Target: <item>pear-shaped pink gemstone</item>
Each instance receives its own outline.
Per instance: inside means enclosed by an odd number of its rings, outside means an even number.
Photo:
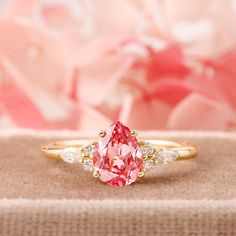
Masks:
[[[111,185],[116,186],[125,186],[130,184],[136,181],[138,174],[142,169],[143,163],[142,155],[141,153],[139,144],[136,138],[131,135],[130,129],[118,121],[112,125],[105,131],[105,136],[99,139],[94,152],[94,156],[93,160],[94,166],[100,175],[100,179],[104,182]]]

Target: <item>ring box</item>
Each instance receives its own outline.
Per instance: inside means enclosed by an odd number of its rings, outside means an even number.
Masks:
[[[40,147],[53,140],[62,139],[73,139],[92,135],[83,133],[65,132],[9,131],[0,135],[0,232],[0,236],[51,235],[140,235],[236,235],[236,133],[174,132],[143,132],[139,136],[144,138],[157,137],[161,139],[181,140],[196,144],[199,150],[199,155],[195,158],[181,161],[168,165],[159,166],[150,171],[144,178],[127,187],[116,188],[103,183],[84,170],[80,165],[71,165],[57,160],[47,159],[41,154]]]

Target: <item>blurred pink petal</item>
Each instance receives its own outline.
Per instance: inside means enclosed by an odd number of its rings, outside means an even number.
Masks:
[[[163,102],[164,102],[170,105],[174,106],[184,98],[192,92],[198,90],[194,87],[189,86],[183,82],[178,81],[180,80],[172,79],[165,79],[167,80],[163,80],[156,84],[155,88],[152,93],[151,96],[156,98]]]
[[[39,2],[37,1],[39,0],[10,0],[12,1],[7,1],[7,2],[2,9],[1,12],[3,16],[10,18],[18,16],[28,16],[32,15],[32,14]]]
[[[173,75],[176,77],[182,78],[189,73],[189,70],[185,64],[183,54],[180,48],[176,47],[171,47],[159,52],[155,54],[150,56],[151,59],[148,64],[147,67],[148,72],[147,77],[149,80],[157,78],[163,76],[168,76]]]
[[[122,37],[116,37],[111,36],[107,37],[99,37],[95,39],[90,40],[86,42],[81,45],[77,45],[78,48],[79,46],[79,52],[77,55],[76,63],[81,67],[86,66],[93,63],[93,62],[98,60],[104,56],[115,53],[117,49],[119,49],[126,38]],[[74,44],[75,48],[76,44]]]
[[[8,59],[2,57],[0,71],[2,75],[3,82],[3,86],[13,85],[20,85],[21,91],[25,91],[26,95],[40,112],[44,118],[48,121],[53,121],[65,119],[68,119],[69,114],[70,106],[69,104],[65,102],[65,97],[64,100],[62,95],[58,95],[54,96],[54,95],[46,92],[42,89],[38,88],[34,83],[31,83],[25,79],[25,78],[14,66]]]
[[[106,127],[110,125],[112,121],[110,120],[105,116],[101,113],[95,109],[89,106],[87,105],[89,104],[80,103],[79,105],[78,103],[79,120],[77,128],[80,130],[83,130],[96,131],[104,127]]]
[[[66,106],[63,104],[63,106],[60,106],[62,110],[66,113],[63,116],[61,115],[56,114],[54,117],[47,119],[48,123],[48,127],[51,129],[57,129],[55,130],[61,129],[65,129],[76,130],[78,127],[78,120],[80,115],[77,106],[77,104],[70,104]],[[59,112],[54,108],[53,107],[54,104],[48,108],[53,110],[51,111],[54,111]],[[63,103],[63,102],[60,101],[60,103]],[[62,111],[61,112],[62,114]]]
[[[120,118],[116,119],[124,123],[127,123],[129,118],[132,111],[132,108],[134,100],[134,96],[132,94],[128,93],[129,94],[126,94],[122,101],[121,108],[119,112],[119,117]]]
[[[72,13],[68,6],[64,4],[62,4],[58,3],[60,4],[44,5],[42,6],[42,10],[41,8],[43,18],[49,26],[59,28],[63,28],[63,26],[66,26],[73,23],[75,28],[75,24],[77,23],[75,17],[73,17]]]
[[[3,88],[5,89],[0,92],[0,102],[4,109],[17,125],[19,127],[27,127],[37,129],[43,129],[47,128],[47,123],[38,109],[24,91],[15,85],[14,85]]]
[[[121,43],[124,41],[124,37],[98,37],[94,39],[89,40],[85,40],[82,36],[80,31],[70,27],[66,28],[68,29],[63,30],[58,40],[63,49],[64,49],[65,57],[68,63],[77,67],[82,67],[92,63],[105,55],[110,53],[120,47]]]
[[[26,25],[18,22],[10,21],[0,21],[0,54],[8,58],[15,66],[17,70],[24,75],[25,79],[42,89],[49,92],[57,93],[64,80],[68,79],[69,73],[69,67],[61,49],[52,35],[32,25]]]
[[[219,56],[226,53],[227,52],[233,48],[235,48],[236,29],[235,25],[236,17],[236,8],[232,6],[234,1],[216,0],[211,0],[209,6],[209,10],[207,13],[211,18],[213,23],[215,27],[215,34],[212,39],[211,42],[211,46],[209,43],[209,47],[211,47],[214,53],[213,55]]]
[[[225,104],[219,103],[216,101],[207,98],[196,93],[192,93],[192,94],[188,96],[179,103],[173,110],[168,120],[167,125],[168,129],[189,130],[189,129],[196,130],[221,130],[226,128],[228,124],[231,119],[232,113],[231,109]]]
[[[190,91],[200,93],[205,96],[214,100],[224,103],[228,103],[227,99],[221,87],[216,83],[215,72],[215,71],[212,65],[204,65],[204,62],[202,62],[202,66],[203,66],[202,70],[199,72],[194,73],[190,74],[185,81],[185,85],[188,87],[193,87],[194,89]]]
[[[223,57],[219,60],[213,65],[213,69],[215,69],[215,83],[222,91],[227,99],[228,99],[229,103],[236,108],[236,51],[234,51],[229,54]]]
[[[5,110],[5,112],[3,111],[0,112],[0,128],[1,130],[14,128],[18,126],[14,123],[14,122],[9,116]],[[0,109],[1,111],[1,106],[0,105]]]
[[[91,64],[81,67],[80,72],[78,87],[80,97],[82,102],[88,102],[93,105],[97,105],[104,101],[104,99],[110,99],[107,96],[116,86],[118,82],[122,79],[124,75],[128,70],[133,62],[133,58],[125,55],[120,54],[114,55],[105,55],[101,58],[99,58]]]
[[[182,0],[178,1],[174,0],[166,0],[161,2],[161,4],[168,20],[173,22],[183,20],[190,20],[188,21],[194,20],[198,18],[203,15],[208,5],[209,1],[201,0]]]
[[[149,100],[135,99],[132,105],[132,106],[130,114],[127,120],[127,124],[131,127],[144,130],[148,130],[164,129],[166,125],[166,121],[171,111],[171,107],[155,99]]]
[[[214,78],[209,79],[205,73],[199,75],[191,74],[184,80],[180,81],[176,79],[163,79],[158,82],[153,89],[149,96],[155,97],[160,100],[174,106],[187,96],[192,93],[198,93],[211,99],[223,102],[227,102],[226,101],[222,92],[216,84]]]
[[[169,38],[183,44],[185,52],[186,52],[190,55],[194,55],[202,58],[205,57],[209,57],[213,58],[226,52],[235,46],[236,29],[234,23],[236,19],[236,10],[233,6],[233,1],[217,0],[211,0],[207,1],[203,0],[189,0],[191,1],[184,0],[180,1],[168,0],[161,2],[162,10],[166,24],[164,30],[169,34]]]
[[[143,26],[144,27],[146,23],[141,11],[133,4],[129,1],[125,0],[114,1],[106,0],[96,0],[93,7],[94,11],[93,12],[93,19],[97,29],[102,34],[123,34],[138,31],[139,28]]]

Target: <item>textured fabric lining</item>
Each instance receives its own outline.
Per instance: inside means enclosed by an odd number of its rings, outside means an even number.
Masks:
[[[183,201],[185,200],[139,200],[135,201],[129,200],[89,200],[91,201],[83,200],[3,200],[0,204],[0,217],[1,235],[25,235],[29,236],[36,235],[52,236],[65,235],[154,235],[174,235],[178,236],[187,235],[236,235],[236,230],[235,218],[236,216],[236,200],[215,201],[207,200]]]

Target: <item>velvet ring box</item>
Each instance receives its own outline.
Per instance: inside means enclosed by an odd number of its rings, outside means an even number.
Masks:
[[[63,139],[71,139],[88,136],[87,134],[68,132],[58,132],[10,131],[1,133],[0,138],[0,236],[49,235],[129,235],[173,235],[177,236],[190,235],[236,235],[236,133],[174,132],[154,132],[142,133],[141,137],[156,137],[164,139],[183,140],[196,144],[199,148],[199,154],[197,158],[166,165],[153,169],[141,180],[127,187],[117,188],[106,185],[92,176],[79,165],[70,165],[60,161],[45,158],[40,151],[41,146],[52,140]]]

